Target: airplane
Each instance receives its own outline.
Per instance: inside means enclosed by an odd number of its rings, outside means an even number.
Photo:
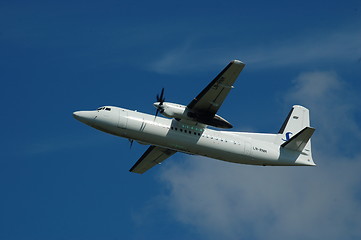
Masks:
[[[267,166],[315,166],[312,156],[311,145],[311,137],[316,129],[310,126],[309,109],[299,105],[294,105],[277,134],[262,133],[240,132],[225,130],[232,128],[232,124],[217,114],[218,111],[234,84],[245,64],[238,60],[233,60],[187,105],[165,102],[164,87],[156,97],[157,101],[153,104],[157,111],[154,115],[112,106],[104,106],[92,111],[77,111],[73,113],[74,118],[96,129],[110,134],[129,139],[132,145],[134,140],[141,144],[150,145],[149,147],[129,171],[135,173],[142,174],[154,166],[159,164],[177,152],[203,156],[234,163]],[[168,118],[158,116],[159,113]]]

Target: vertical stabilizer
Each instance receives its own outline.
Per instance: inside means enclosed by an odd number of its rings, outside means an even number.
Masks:
[[[295,136],[301,131],[307,127],[310,127],[310,121],[309,110],[306,108],[302,106],[298,105],[294,105],[284,122],[280,130],[279,130],[277,139],[275,143],[278,144],[282,144],[289,141],[291,138]],[[310,150],[311,146],[310,145],[310,139],[307,144],[307,148]]]
[[[311,137],[315,129],[310,127],[310,121],[309,110],[304,107],[299,105],[295,105],[291,110],[288,115],[286,119],[278,133],[278,138],[277,136],[275,144],[280,144],[281,148],[287,149],[293,151],[299,152],[301,153],[297,159],[297,161],[307,165],[315,165],[312,158],[311,143]]]
[[[285,141],[289,140],[292,136],[296,134],[302,130],[306,127],[310,127],[309,111],[308,109],[304,107],[299,105],[295,105],[291,110],[281,128],[278,133],[283,135],[284,137],[284,141]]]

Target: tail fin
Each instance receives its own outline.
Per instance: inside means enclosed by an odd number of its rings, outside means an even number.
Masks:
[[[299,105],[295,105],[291,110],[281,128],[277,136],[275,144],[280,144],[281,148],[290,149],[288,150],[296,151],[301,153],[297,159],[297,161],[301,162],[305,165],[315,165],[312,158],[311,143],[311,137],[315,129],[310,127],[310,121],[309,110],[304,107]]]
[[[309,110],[304,107],[299,105],[295,105],[291,110],[288,115],[286,119],[278,133],[277,144],[279,144],[283,147],[288,146],[287,148],[293,148],[290,140],[292,137],[293,142],[299,142],[301,139],[304,143],[300,146],[296,150],[301,152],[306,151],[310,154],[311,152],[311,142],[310,137],[312,136],[314,129],[310,127],[310,123]]]
[[[291,110],[288,115],[286,119],[278,133],[284,135],[285,138],[282,140],[287,141],[292,137],[292,135],[296,134],[306,127],[310,127],[309,111],[308,109],[304,107],[299,105],[295,105]]]

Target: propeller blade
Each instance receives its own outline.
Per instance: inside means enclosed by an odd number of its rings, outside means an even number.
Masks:
[[[161,95],[160,96],[160,100],[162,104],[164,101],[164,88],[162,88]]]
[[[161,103],[158,105],[161,106],[165,100],[164,95],[164,88],[162,88],[161,93],[159,96],[157,93],[156,98],[157,102]]]
[[[158,104],[155,116],[155,118],[157,117],[159,112],[163,113],[162,112],[165,110],[160,106],[162,106],[165,100],[164,93],[164,88],[162,88],[160,95],[158,93],[156,96],[157,103],[158,102],[160,103]]]

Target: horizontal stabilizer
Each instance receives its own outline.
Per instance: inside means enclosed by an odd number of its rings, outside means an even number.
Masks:
[[[314,128],[309,127],[305,127],[304,129],[299,132],[294,136],[287,141],[282,144],[281,147],[286,148],[292,150],[301,152],[305,147],[308,141],[309,141],[315,130]]]

